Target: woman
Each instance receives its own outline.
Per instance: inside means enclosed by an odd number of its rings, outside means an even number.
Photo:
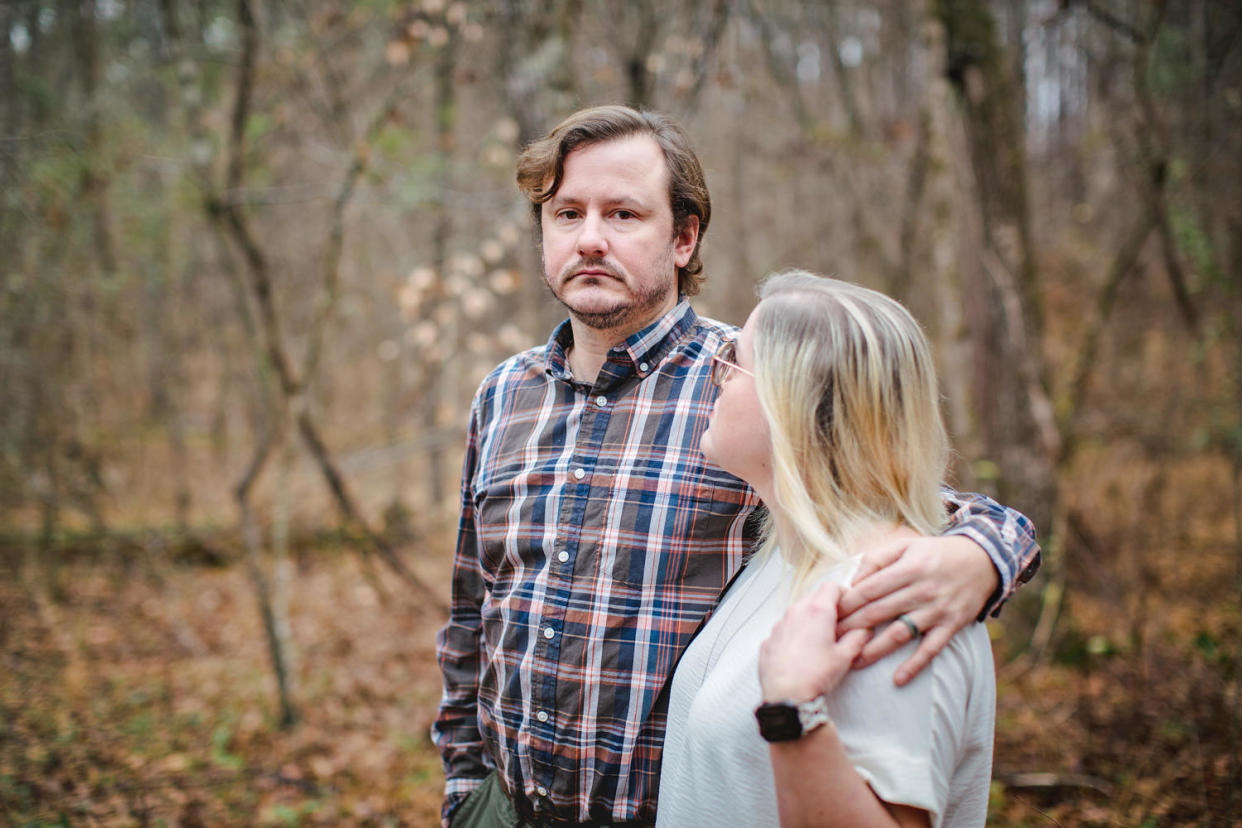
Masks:
[[[940,487],[948,452],[929,347],[917,324],[900,304],[874,291],[799,271],[771,276],[738,339],[717,354],[716,379],[722,388],[701,445],[706,457],[751,484],[770,509],[766,540],[678,664],[672,687],[660,790],[658,826],[982,825],[986,817],[996,692],[990,648],[983,624],[969,625],[911,684],[896,688],[890,677],[914,642],[867,669],[849,669],[869,635],[863,630],[835,636],[837,600],[864,551],[899,537],[938,533],[946,518]]]

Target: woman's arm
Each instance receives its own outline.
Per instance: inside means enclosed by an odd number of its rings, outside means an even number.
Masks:
[[[769,746],[782,828],[801,826],[929,826],[927,810],[888,805],[879,799],[851,762],[831,722],[790,741],[774,742]],[[835,632],[840,585],[828,582],[792,605],[761,647],[758,664],[764,702],[805,701],[833,691],[848,672],[870,634],[865,630],[852,630],[837,640]]]
[[[894,826],[926,828],[930,825],[928,811],[901,805],[891,805],[880,800],[850,763],[834,726],[829,723],[796,740],[771,744],[770,751],[775,779],[781,828],[823,828],[827,826]]]

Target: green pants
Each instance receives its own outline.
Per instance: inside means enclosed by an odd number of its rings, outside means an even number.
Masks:
[[[482,785],[471,793],[464,802],[453,814],[451,821],[451,828],[529,828],[516,812],[514,805],[501,784],[497,771],[492,771],[485,779]]]
[[[537,828],[537,826],[523,819],[502,785],[497,771],[492,771],[484,780],[481,786],[473,791],[453,814],[450,823],[451,828]],[[651,828],[649,823],[630,822],[622,826],[618,824],[589,822],[580,824],[578,828],[606,828],[610,824],[616,828]]]

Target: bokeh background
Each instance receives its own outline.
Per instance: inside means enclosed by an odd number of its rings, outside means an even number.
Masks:
[[[706,167],[714,203],[699,312],[740,324],[765,273],[794,265],[879,288],[907,302],[934,339],[956,454],[954,485],[990,493],[1036,520],[1046,557],[1040,573],[991,625],[1001,689],[990,825],[1227,826],[1242,810],[1239,752],[1242,573],[1242,6],[1233,0],[631,0],[420,0],[2,0],[0,25],[0,823],[16,825],[435,825],[442,775],[426,733],[439,695],[433,640],[446,604],[465,414],[474,385],[503,356],[543,341],[562,314],[544,291],[527,208],[512,183],[515,152],[579,106],[617,101],[664,111],[686,126]]]

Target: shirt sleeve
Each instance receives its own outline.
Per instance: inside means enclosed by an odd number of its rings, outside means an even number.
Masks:
[[[1032,522],[1020,512],[1004,506],[981,494],[959,492],[944,486],[942,492],[950,517],[944,535],[961,535],[974,541],[986,551],[998,573],[1000,583],[988,600],[979,616],[979,620],[998,615],[1001,608],[1018,587],[1031,579],[1040,566],[1041,554]]]
[[[482,782],[489,772],[478,724],[478,688],[482,660],[481,607],[487,589],[477,543],[472,479],[478,454],[477,403],[472,409],[462,478],[460,519],[453,569],[450,617],[437,636],[437,658],[442,674],[442,695],[437,715],[431,727],[431,735],[441,755],[446,781],[441,817],[446,828],[453,813]]]
[[[918,642],[911,642],[868,668],[853,671],[828,697],[829,713],[852,765],[880,799],[890,804],[900,804],[928,811],[932,826],[943,825],[949,812],[955,816],[948,824],[983,825],[986,813],[994,726],[995,692],[991,654],[985,629],[970,626],[957,634],[926,670],[904,687],[896,687],[891,680],[894,669],[914,651]]]

